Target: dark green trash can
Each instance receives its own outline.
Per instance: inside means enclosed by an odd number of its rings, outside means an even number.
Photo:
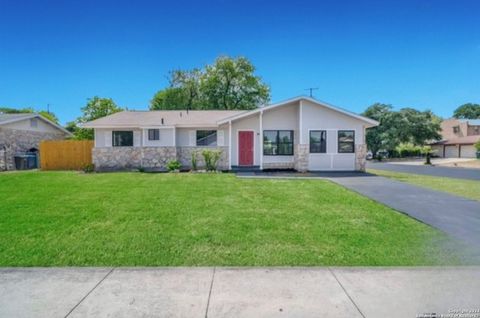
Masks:
[[[26,170],[35,169],[39,166],[38,165],[37,155],[33,153],[28,153],[24,154],[16,154],[15,157],[15,164],[16,170]]]

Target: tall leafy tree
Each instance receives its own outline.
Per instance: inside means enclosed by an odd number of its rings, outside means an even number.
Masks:
[[[0,107],[0,113],[10,114],[31,113],[35,113],[34,109],[30,107],[24,108],[18,108],[20,109],[5,107]],[[51,121],[58,124],[59,122],[58,118],[57,117],[54,113],[49,111],[42,110],[37,112],[37,113]]]
[[[439,133],[441,119],[433,114],[431,111],[420,111],[410,108],[405,108],[398,111],[394,111],[391,105],[377,103],[367,108],[363,115],[379,121],[379,126],[368,129],[366,135],[366,140],[368,147],[374,154],[380,150],[385,150],[392,151],[402,143],[411,143],[415,145],[421,146],[432,140],[437,140],[441,137]]]
[[[39,111],[38,114],[39,114],[45,118],[53,122],[58,124],[59,122],[58,118],[57,117],[53,112],[47,111]]]
[[[219,57],[212,65],[208,65],[201,69],[195,69],[186,71],[182,70],[178,70],[170,72],[169,77],[169,87],[159,91],[154,96],[151,102],[150,109],[183,109],[187,108],[194,109],[252,109],[266,103],[270,100],[270,89],[262,80],[259,76],[255,75],[255,68],[249,60],[243,57],[236,58],[224,57]]]
[[[200,96],[200,85],[201,71],[198,69],[194,69],[190,71],[176,70],[169,73],[169,87],[159,91],[155,94],[151,102],[150,108],[156,110],[162,110],[183,109],[187,108],[192,109],[200,108],[201,99]]]
[[[270,90],[268,86],[262,82],[261,78],[254,74],[255,68],[249,60],[243,57],[235,58],[223,57],[219,57],[213,65],[207,66],[201,82],[201,91],[204,96],[207,107],[218,109],[230,110],[235,109],[253,109],[268,102],[270,98]]]
[[[86,106],[82,107],[81,110],[83,114],[77,119],[75,123],[67,123],[67,129],[74,132],[74,139],[88,139],[93,140],[94,136],[93,129],[81,128],[76,124],[88,122],[123,110],[116,105],[112,99],[108,98],[103,98],[96,96],[92,98],[88,99]]]
[[[458,119],[480,119],[480,104],[468,103],[460,106],[455,110],[453,116]]]

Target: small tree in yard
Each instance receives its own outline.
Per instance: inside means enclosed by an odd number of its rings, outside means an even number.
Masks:
[[[426,145],[428,146],[424,146],[421,148],[421,152],[424,156],[425,154],[425,164],[427,165],[431,165],[431,158],[432,150],[431,146]]]
[[[475,147],[477,151],[476,156],[477,154],[477,159],[480,159],[480,139],[479,142],[478,140],[476,144],[475,142]]]
[[[217,165],[222,153],[222,151],[218,150],[203,150],[202,153],[205,163],[207,172],[208,171],[216,171],[217,169]]]
[[[192,151],[191,156],[191,166],[193,171],[196,171],[197,169],[197,151]]]

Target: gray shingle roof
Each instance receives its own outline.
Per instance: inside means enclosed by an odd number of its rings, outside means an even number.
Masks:
[[[211,110],[190,111],[180,110],[171,110],[167,111],[124,111],[91,121],[82,125],[83,127],[88,128],[117,127],[138,127],[161,126],[163,121],[163,125],[167,126],[186,127],[201,127],[216,126],[218,121],[246,112],[247,111],[233,111]]]
[[[30,118],[35,116],[35,114],[31,113],[10,114],[4,114],[0,113],[0,124],[8,122],[16,121]]]

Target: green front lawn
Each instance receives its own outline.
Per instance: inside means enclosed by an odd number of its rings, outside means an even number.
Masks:
[[[456,262],[450,258],[445,258],[441,247],[445,237],[437,231],[404,215],[325,180],[278,180],[241,179],[229,174],[153,174],[131,173],[85,174],[74,172],[19,172],[0,174],[0,266],[54,266],[217,265],[426,265]]]
[[[372,169],[369,169],[368,172],[379,175],[420,186],[436,190],[445,192],[475,200],[480,200],[480,181],[460,179],[441,177],[430,176],[417,174],[402,173],[396,172]]]

